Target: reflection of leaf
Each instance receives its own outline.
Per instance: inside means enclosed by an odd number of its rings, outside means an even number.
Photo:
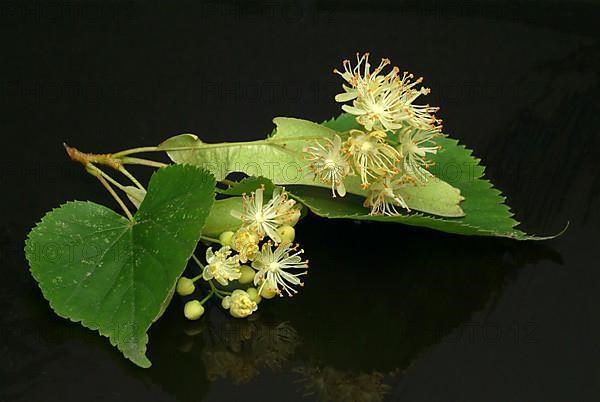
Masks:
[[[209,173],[190,166],[173,166],[158,171],[151,179],[146,196],[132,222],[103,206],[89,202],[70,202],[47,214],[31,232],[26,244],[26,252],[33,276],[38,281],[43,293],[57,314],[97,330],[121,350],[124,355],[139,366],[148,367],[150,363],[145,354],[148,337],[146,333],[152,322],[162,313],[165,301],[169,299],[176,281],[183,271],[199,239],[203,225],[213,202],[215,181]]]
[[[274,119],[277,129],[272,136],[264,140],[239,143],[206,144],[193,134],[184,134],[170,138],[158,146],[165,151],[175,163],[188,163],[211,170],[219,181],[232,172],[241,172],[251,175],[266,177],[277,185],[302,184],[329,188],[326,184],[315,181],[303,156],[303,149],[309,139],[330,138],[337,134],[343,136],[344,134],[319,124],[300,119],[279,117]],[[408,186],[400,191],[410,209],[448,217],[457,217],[465,215],[459,205],[462,198],[459,191],[442,180],[437,179],[422,185]],[[347,192],[364,196],[366,192],[361,187],[357,176],[346,178]]]
[[[363,224],[356,226],[341,222],[334,223],[324,230],[319,223],[306,222],[302,227],[302,246],[310,252],[312,274],[308,277],[302,293],[291,302],[261,303],[262,314],[273,313],[277,318],[289,320],[304,339],[302,361],[314,359],[326,366],[359,372],[402,370],[427,348],[437,343],[454,329],[468,322],[474,312],[484,309],[493,301],[505,284],[523,265],[542,260],[558,260],[556,253],[538,243],[472,238],[465,242],[465,238],[427,233],[420,233],[416,236],[408,230],[396,235],[378,225]]]

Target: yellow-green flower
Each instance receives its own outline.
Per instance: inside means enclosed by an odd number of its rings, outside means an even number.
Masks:
[[[357,64],[353,67],[350,60],[343,60],[344,72],[334,69],[334,73],[338,74],[350,85],[342,84],[344,92],[335,96],[336,102],[346,102],[360,97],[367,93],[376,91],[389,77],[380,74],[385,67],[390,64],[390,59],[382,59],[379,65],[372,72],[369,60],[369,52],[362,55],[356,53]],[[394,69],[387,74],[391,77],[395,73],[395,69]]]
[[[261,237],[255,229],[248,227],[242,227],[235,232],[231,239],[231,247],[238,252],[240,262],[245,264],[248,260],[252,260],[259,249],[258,244],[261,238]]]
[[[325,138],[320,142],[316,139],[313,145],[308,146],[304,149],[305,157],[310,163],[309,167],[312,171],[316,179],[331,186],[333,197],[336,197],[336,192],[343,197],[347,193],[343,182],[350,171],[350,165],[347,160],[347,156],[342,151],[342,142],[339,136],[335,135],[333,139]]]
[[[289,199],[285,189],[278,187],[274,188],[272,197],[268,202],[264,203],[264,187],[261,187],[251,194],[251,196],[244,195],[243,208],[243,212],[232,211],[232,215],[238,218],[242,221],[243,227],[256,231],[262,237],[267,236],[277,243],[281,241],[280,237],[277,232],[277,228],[281,225],[297,221],[301,212],[295,205],[295,200]]]
[[[230,281],[237,279],[241,276],[241,272],[239,268],[239,259],[238,255],[230,257],[231,253],[231,248],[226,246],[215,252],[214,253],[211,246],[206,251],[206,256],[207,264],[204,268],[202,276],[206,281],[214,279],[222,285],[227,286]]]
[[[401,188],[410,185],[410,180],[405,177],[389,178],[391,177],[384,177],[372,184],[369,188],[369,193],[364,203],[365,207],[371,208],[371,215],[386,215],[391,216],[400,214],[396,207],[398,206],[410,211],[408,206],[398,191]]]
[[[345,144],[345,149],[352,159],[356,170],[358,171],[361,178],[361,183],[364,188],[368,188],[369,184],[383,176],[392,175],[398,173],[397,163],[401,158],[400,153],[386,142],[387,134],[383,131],[375,131],[367,133],[359,130],[350,130],[350,136]]]
[[[422,81],[422,77],[413,81],[414,76],[406,71],[400,77],[398,68],[394,67],[387,73],[383,75],[383,69],[391,62],[387,59],[383,59],[377,68],[371,72],[367,54],[361,56],[357,55],[357,64],[354,68],[348,60],[344,60],[344,73],[334,69],[349,85],[343,85],[344,93],[336,95],[336,101],[341,102],[352,101],[352,105],[343,105],[341,109],[358,117],[355,119],[369,131],[374,130],[393,131],[406,126],[410,126],[422,128],[434,128],[441,122],[433,115],[439,108],[426,105],[415,105],[414,103],[419,96],[428,94],[430,90],[424,87],[416,88]]]
[[[252,300],[246,291],[239,289],[235,289],[230,296],[226,296],[222,301],[222,307],[229,310],[231,315],[236,318],[243,318],[248,316],[252,314],[258,307],[256,302]]]
[[[439,148],[433,140],[442,134],[436,129],[427,129],[427,130],[411,128],[406,128],[399,132],[399,145],[398,149],[402,156],[402,163],[405,174],[411,175],[421,182],[427,181],[432,175],[427,169],[431,166],[431,162],[426,160],[427,154],[436,154]]]

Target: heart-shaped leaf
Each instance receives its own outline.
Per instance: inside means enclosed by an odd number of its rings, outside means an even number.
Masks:
[[[151,178],[147,193],[132,221],[103,206],[89,202],[70,202],[48,213],[31,232],[26,243],[26,253],[32,272],[44,295],[56,313],[104,335],[129,359],[141,367],[147,367],[151,364],[145,355],[148,338],[147,331],[154,320],[158,318],[172,294],[176,282],[196,246],[206,219],[213,204],[215,180],[210,173],[193,166],[177,165],[158,170]]]

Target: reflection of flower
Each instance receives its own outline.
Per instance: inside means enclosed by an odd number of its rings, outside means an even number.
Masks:
[[[230,257],[231,253],[231,248],[226,246],[215,252],[212,251],[212,247],[209,247],[206,251],[206,256],[207,264],[202,272],[203,279],[208,280],[214,279],[222,285],[227,286],[230,281],[237,279],[241,276],[241,272],[239,268],[239,257],[237,256]]]
[[[208,380],[214,381],[220,378],[230,378],[232,382],[237,384],[246,383],[259,374],[260,370],[266,367],[274,370],[282,368],[295,351],[300,342],[297,332],[287,323],[281,323],[275,326],[266,324],[257,320],[227,321],[221,333],[217,333],[217,342],[203,351],[203,358],[207,371]]]
[[[260,285],[259,293],[267,286],[275,287],[274,292],[275,290],[281,295],[284,290],[289,297],[298,292],[292,287],[297,285],[304,286],[300,277],[307,274],[308,262],[300,257],[304,250],[298,250],[296,245],[289,243],[280,243],[274,251],[272,249],[273,245],[271,242],[263,243],[260,253],[257,254],[251,266],[257,271],[254,280],[254,285]],[[288,270],[301,270],[302,271],[293,273]]]
[[[237,354],[227,350],[218,350],[210,351],[204,351],[204,360],[207,367],[207,376],[209,381],[215,381],[220,378],[225,378],[229,377],[233,383],[238,384],[247,383],[256,376],[259,372],[252,359],[248,359],[245,355]]]
[[[350,166],[345,155],[342,152],[342,142],[339,136],[335,135],[333,139],[323,138],[324,145],[315,139],[314,145],[307,146],[304,150],[306,159],[311,162],[309,167],[313,172],[315,177],[324,183],[331,186],[333,197],[336,197],[336,191],[340,196],[345,197],[346,191],[343,181],[350,171]]]
[[[304,384],[304,389],[307,394],[316,394],[319,400],[325,402],[349,401],[356,402],[381,402],[389,391],[390,387],[384,381],[384,375],[379,372],[354,374],[355,373],[347,373],[328,367],[303,367],[296,370],[303,378],[299,381]]]
[[[299,343],[299,337],[295,329],[285,322],[272,327],[265,327],[254,336],[251,341],[253,349],[260,355],[259,359],[262,364],[272,369],[281,368],[284,364],[294,352]]]

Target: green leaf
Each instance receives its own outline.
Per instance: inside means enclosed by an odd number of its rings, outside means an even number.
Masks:
[[[260,177],[252,176],[243,179],[227,189],[222,191],[221,194],[233,196],[239,196],[245,194],[249,194],[257,189],[261,187],[265,187],[265,195],[270,197],[275,187],[272,181],[264,177]]]
[[[45,297],[57,314],[95,330],[106,337],[129,359],[141,367],[149,367],[151,363],[145,355],[148,338],[147,331],[154,320],[159,317],[200,238],[201,231],[213,203],[215,181],[210,173],[191,166],[177,165],[158,170],[151,178],[147,193],[132,221],[103,206],[89,202],[70,202],[48,213],[30,233],[26,245],[26,254],[31,270]]]
[[[447,232],[469,235],[498,236],[520,239],[544,239],[549,238],[531,236],[516,228],[518,222],[512,218],[513,214],[505,203],[505,198],[488,180],[483,177],[485,168],[480,164],[480,159],[473,157],[471,151],[453,139],[446,137],[437,140],[442,149],[431,158],[435,164],[433,171],[436,177],[459,189],[465,199],[461,205],[465,213],[465,217],[448,219],[420,214],[411,214],[393,217],[373,216],[368,215],[368,211],[360,205],[361,199],[354,197],[347,197],[341,202],[339,198],[334,200],[320,189],[301,186],[289,188],[298,199],[319,215],[331,218],[346,218],[403,223],[416,226],[422,226]],[[336,130],[348,130],[358,126],[353,116],[345,114],[322,124]]]
[[[159,145],[159,149],[164,149],[175,163],[188,163],[208,169],[214,173],[219,181],[232,172],[242,172],[252,176],[262,176],[279,185],[300,184],[324,187],[328,186],[314,180],[303,157],[303,150],[309,139],[330,138],[337,134],[344,136],[345,128],[335,130],[303,119],[277,117],[273,120],[277,127],[274,134],[267,139],[249,142],[208,144],[201,141],[197,136],[190,134],[183,134],[169,139]],[[459,205],[463,198],[458,190],[442,180],[430,180],[425,185],[410,186],[400,191],[410,209],[446,217],[457,217],[465,215]],[[347,192],[364,196],[366,192],[362,188],[357,177],[350,177],[346,179]]]

